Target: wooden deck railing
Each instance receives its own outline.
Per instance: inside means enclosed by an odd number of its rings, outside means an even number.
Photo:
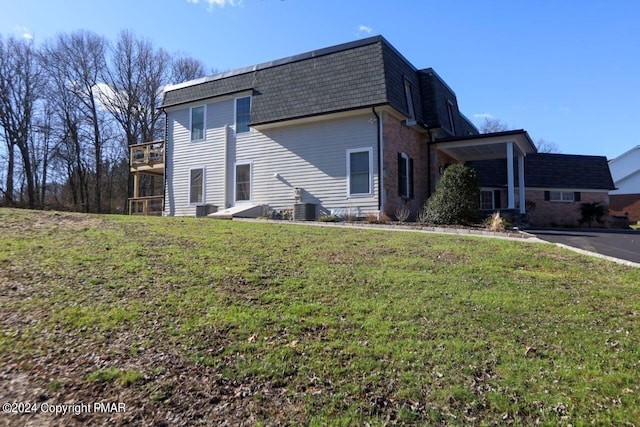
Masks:
[[[161,195],[159,196],[151,196],[132,198],[129,199],[129,211],[130,215],[162,215],[163,201],[163,196]]]
[[[151,142],[143,143],[130,146],[130,167],[135,168],[142,166],[147,166],[151,168],[155,167],[162,166],[165,160],[164,155],[164,141],[160,140]]]

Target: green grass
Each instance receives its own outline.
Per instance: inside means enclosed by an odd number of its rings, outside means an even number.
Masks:
[[[14,366],[39,387],[63,393],[75,389],[102,399],[126,386],[127,408],[138,408],[144,419],[171,411],[181,414],[175,403],[184,392],[207,420],[226,419],[225,406],[253,424],[380,425],[390,422],[405,424],[489,424],[496,423],[566,425],[635,423],[640,417],[640,270],[578,255],[551,245],[454,236],[195,219],[106,217],[0,209],[0,366]]]

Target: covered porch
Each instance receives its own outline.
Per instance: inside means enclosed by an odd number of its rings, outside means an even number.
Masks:
[[[465,163],[469,161],[497,159],[507,159],[507,209],[516,210],[515,179],[516,174],[513,166],[517,166],[519,214],[526,214],[525,199],[524,158],[527,154],[537,152],[536,147],[526,131],[522,130],[482,134],[437,141],[434,145],[436,149],[460,163]]]

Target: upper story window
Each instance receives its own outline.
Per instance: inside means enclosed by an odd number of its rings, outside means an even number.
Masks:
[[[205,106],[200,106],[196,107],[192,107],[190,113],[190,129],[191,141],[200,141],[205,139]]]
[[[347,151],[347,166],[348,188],[348,196],[370,195],[372,191],[371,188],[372,155],[372,148],[367,148],[365,149],[356,149]]]
[[[455,129],[454,110],[454,106],[452,102],[451,101],[447,101],[447,109],[449,125],[449,128],[454,135],[455,135],[456,131]]]
[[[407,80],[405,78],[404,83],[405,97],[407,106],[407,110],[410,119],[415,119],[415,114],[414,107],[411,90],[411,83]]]
[[[248,132],[249,130],[251,103],[251,96],[239,98],[235,98],[235,125],[236,133]]]

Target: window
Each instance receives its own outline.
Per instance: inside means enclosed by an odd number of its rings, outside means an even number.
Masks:
[[[480,197],[480,210],[493,210],[502,208],[501,203],[501,190],[497,189],[495,190],[481,190]]]
[[[451,101],[447,101],[447,108],[449,124],[449,128],[453,134],[455,134],[455,130],[454,111],[454,106],[452,102]]]
[[[480,209],[483,210],[490,210],[494,209],[494,192],[491,190],[482,190],[480,196],[481,200],[480,201]]]
[[[399,196],[408,199],[413,198],[413,160],[405,153],[398,153],[398,182]]]
[[[411,90],[411,83],[407,80],[405,78],[404,83],[405,97],[407,106],[407,110],[410,119],[415,119],[415,115],[413,102]]]
[[[580,201],[580,192],[562,191],[545,191],[545,201],[558,202],[576,202]]]
[[[241,133],[249,131],[250,115],[251,97],[247,96],[248,97],[238,98],[235,101],[235,125],[236,133]]]
[[[372,148],[366,149],[348,150],[347,155],[348,194],[351,196],[358,195],[370,195],[371,193]]]
[[[251,200],[251,164],[250,163],[246,164],[236,164],[235,181],[235,198],[236,202],[245,202]]]
[[[190,170],[190,189],[189,204],[200,204],[204,203],[204,184],[205,168],[194,168]]]
[[[191,124],[190,128],[191,132],[191,141],[199,141],[205,139],[205,106],[200,106],[191,108]]]

